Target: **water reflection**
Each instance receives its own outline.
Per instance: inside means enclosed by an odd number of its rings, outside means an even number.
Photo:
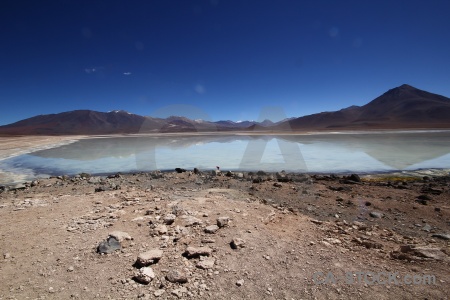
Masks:
[[[171,169],[178,167],[191,169],[195,167],[212,169],[218,166],[225,170],[260,170],[277,171],[281,170],[301,172],[345,172],[349,171],[362,172],[401,170],[419,168],[450,168],[450,130],[440,132],[333,134],[259,136],[251,135],[229,135],[137,136],[87,139],[52,149],[43,150],[13,158],[2,162],[1,168],[19,168],[32,170],[37,174],[70,174],[84,171],[94,173],[127,172],[140,170]]]

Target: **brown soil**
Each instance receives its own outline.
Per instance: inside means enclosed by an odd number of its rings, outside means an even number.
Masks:
[[[450,233],[450,181],[448,177],[398,180],[394,178],[357,182],[336,176],[325,176],[258,174],[225,174],[163,173],[153,172],[118,176],[113,178],[97,177],[90,178],[66,177],[45,179],[26,184],[24,188],[5,190],[0,193],[0,250],[0,299],[154,299],[263,299],[449,299],[449,241],[432,235]],[[162,259],[151,266],[156,276],[147,286],[132,279],[138,270],[134,265],[138,254],[151,249],[163,249]],[[124,231],[134,239],[121,241],[122,249],[109,254],[97,254],[97,247],[112,231]],[[183,255],[188,246],[211,248],[210,257],[188,258]],[[205,227],[216,223],[217,218],[230,217],[230,223],[213,233],[205,233]],[[413,276],[420,279],[429,274],[436,280],[431,284],[405,284],[403,279]],[[396,281],[375,283],[369,273],[397,274]],[[185,274],[187,283],[173,283],[165,278],[173,269]],[[197,267],[198,262],[214,258],[214,267],[205,270]],[[244,248],[232,249],[230,242],[237,238],[244,240]],[[176,215],[174,223],[162,226],[168,214]],[[199,219],[202,224],[189,226],[193,218]],[[382,218],[370,217],[374,212],[382,213]],[[344,276],[353,274],[353,284]],[[358,272],[365,272],[359,279]]]

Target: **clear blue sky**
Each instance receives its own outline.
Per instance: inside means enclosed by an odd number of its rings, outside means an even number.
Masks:
[[[370,1],[211,0],[83,1],[77,0],[43,1],[1,0],[0,7],[0,124],[7,124],[36,115],[83,109],[106,111],[121,109],[143,115],[151,115],[172,105],[180,104],[205,112],[213,120],[229,119],[234,120],[257,119],[261,108],[268,106],[281,106],[289,118],[327,110],[335,110],[355,104],[365,104],[389,89],[406,83],[422,89],[450,97],[450,0]],[[181,109],[177,114],[189,114],[189,109]]]

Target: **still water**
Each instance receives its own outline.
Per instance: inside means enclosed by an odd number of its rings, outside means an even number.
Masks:
[[[416,131],[414,132],[369,132],[296,135],[185,135],[153,136],[103,137],[86,139],[70,144],[26,154],[0,161],[0,169],[19,174],[24,174],[28,177],[69,174],[84,172],[95,174],[158,170],[172,170],[177,167],[188,169],[198,168],[205,170],[215,169],[217,165],[223,170],[250,170],[339,173],[348,172],[379,172],[433,168],[450,168],[450,131]]]

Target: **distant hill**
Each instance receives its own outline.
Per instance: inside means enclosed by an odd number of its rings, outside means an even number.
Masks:
[[[224,121],[212,122],[201,120],[193,120],[180,116],[172,116],[165,119],[160,118],[146,117],[119,110],[108,112],[102,112],[87,110],[75,110],[56,114],[40,115],[16,122],[8,125],[0,126],[0,134],[5,135],[87,135],[120,134],[155,133],[160,132],[164,133],[177,132],[206,132],[240,130],[246,129],[252,125],[261,123],[246,121],[242,122]],[[263,126],[271,125],[273,123],[265,119]]]
[[[450,98],[421,90],[405,84],[390,90],[363,106],[351,106],[338,111],[328,112],[324,112],[301,117],[287,121],[292,130],[302,130],[319,129],[323,130],[342,129],[398,129],[402,128],[406,129],[411,128],[450,128]]]
[[[234,122],[229,120],[213,122],[202,120],[193,120],[179,116],[172,116],[165,119],[141,116],[121,110],[106,112],[100,112],[88,110],[78,110],[54,114],[36,116],[7,125],[0,126],[0,134],[5,135],[74,135],[127,134],[161,132],[204,132],[227,131],[271,131],[336,130],[371,129],[450,128],[450,99],[446,97],[420,90],[405,84],[390,90],[363,106],[352,106],[331,112],[324,112],[296,118],[291,118],[275,123],[269,120],[261,122],[249,121]]]

